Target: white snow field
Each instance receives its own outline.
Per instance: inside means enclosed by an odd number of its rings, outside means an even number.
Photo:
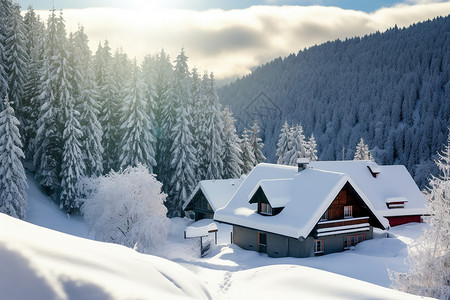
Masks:
[[[408,224],[390,229],[391,238],[382,238],[383,234],[378,232],[379,238],[360,243],[352,250],[318,257],[304,258],[271,258],[253,251],[246,251],[234,245],[228,245],[230,226],[219,224],[219,245],[215,246],[207,257],[199,258],[199,239],[183,239],[183,232],[192,221],[178,218],[172,219],[172,228],[167,241],[154,255],[144,255],[122,246],[89,240],[88,230],[81,218],[68,218],[45,196],[38,189],[30,175],[28,181],[29,187],[28,193],[29,209],[26,221],[70,234],[65,234],[30,224],[0,214],[0,299],[126,299],[177,299],[181,298],[210,299],[403,299],[424,299],[419,297],[389,289],[390,283],[388,270],[405,272],[408,268],[405,262],[407,255],[407,245],[420,235],[425,228],[425,224]]]

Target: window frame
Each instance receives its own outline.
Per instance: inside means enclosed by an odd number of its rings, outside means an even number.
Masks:
[[[314,254],[323,254],[324,252],[324,240],[322,239],[317,239],[319,240],[314,240],[313,246]],[[319,248],[318,246],[319,244]]]
[[[328,208],[321,217],[320,221],[327,221],[329,219],[329,215]]]
[[[349,206],[344,206],[344,219],[347,218],[352,218],[353,216],[352,206],[351,205]]]
[[[259,213],[265,215],[273,215],[273,209],[269,203],[261,202],[259,204]]]
[[[344,236],[344,249],[349,249],[366,240],[365,234],[358,234],[356,235],[352,235]],[[354,240],[354,244],[353,242]]]

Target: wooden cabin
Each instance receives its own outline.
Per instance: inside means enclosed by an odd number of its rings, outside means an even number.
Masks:
[[[343,251],[350,248],[363,241],[373,238],[373,228],[386,229],[390,226],[388,221],[375,207],[365,192],[349,174],[333,171],[319,169],[315,167],[302,165],[297,168],[289,166],[266,164],[258,164],[240,186],[226,206],[216,211],[214,220],[233,225],[233,242],[243,248],[266,253],[272,257],[305,257]],[[368,176],[373,179],[383,178],[384,170],[376,165],[371,165],[371,170],[364,166]],[[394,205],[399,205],[400,200],[391,197]],[[395,195],[388,190],[383,190],[384,195]],[[373,172],[378,173],[374,178]],[[369,188],[364,186],[370,192]]]

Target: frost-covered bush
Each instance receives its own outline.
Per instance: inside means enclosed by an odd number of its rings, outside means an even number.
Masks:
[[[135,248],[138,252],[148,253],[165,240],[169,231],[170,221],[166,216],[167,210],[164,204],[166,194],[161,192],[162,185],[142,164],[135,167],[129,167],[122,171],[109,173],[108,175],[93,179],[87,179],[83,182],[84,188],[87,193],[82,209],[86,223],[97,240],[116,243]]]

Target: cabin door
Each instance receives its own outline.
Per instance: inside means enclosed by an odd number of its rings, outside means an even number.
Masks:
[[[258,232],[258,252],[265,253],[267,253],[267,237],[265,233]]]

